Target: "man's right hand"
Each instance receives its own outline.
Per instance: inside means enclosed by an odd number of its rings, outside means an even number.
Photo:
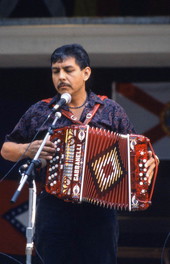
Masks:
[[[55,154],[56,148],[55,144],[49,140],[48,139],[42,150],[39,157],[47,160],[51,160],[54,154]],[[34,158],[35,155],[40,147],[40,146],[42,142],[42,140],[35,140],[37,141],[33,141],[30,145],[27,151],[26,152],[26,156],[30,157],[31,159]]]
[[[42,140],[35,140],[30,144],[28,143],[24,144],[20,144],[13,142],[5,142],[2,147],[1,152],[2,157],[7,160],[9,160],[15,162],[20,158],[22,157],[22,159],[26,158],[30,158],[33,159],[39,148],[42,142]],[[54,143],[49,140],[48,139],[39,157],[48,160],[50,160],[55,153],[55,151],[56,147]]]

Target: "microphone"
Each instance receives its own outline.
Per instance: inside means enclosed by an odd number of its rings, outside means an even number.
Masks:
[[[71,95],[69,93],[65,93],[61,95],[60,99],[52,109],[52,112],[55,113],[59,108],[65,104],[72,102],[71,101]]]

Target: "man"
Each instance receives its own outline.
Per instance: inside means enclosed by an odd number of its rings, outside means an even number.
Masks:
[[[28,110],[22,117],[12,132],[7,136],[1,152],[4,158],[15,162],[20,158],[33,158],[39,148],[43,138],[52,122],[54,118],[54,115],[40,128],[44,120],[51,112],[50,105],[59,100],[61,94],[68,92],[71,96],[71,102],[61,108],[62,113],[67,112],[71,116],[62,115],[57,122],[57,127],[59,128],[71,125],[76,122],[86,122],[88,114],[93,112],[94,108],[97,104],[99,108],[90,121],[90,126],[103,128],[124,134],[131,133],[135,133],[134,129],[122,107],[112,100],[106,98],[103,100],[92,92],[86,90],[86,82],[90,78],[91,72],[89,57],[83,47],[77,44],[72,44],[63,46],[55,50],[51,56],[52,78],[57,94],[52,100],[50,104],[46,103],[50,100],[43,100],[31,106]],[[76,264],[116,264],[116,259],[118,232],[116,213],[114,210],[103,208],[86,203],[78,204],[68,203],[48,193],[44,190],[40,195],[38,200],[36,221],[35,246],[39,256],[42,262],[35,262],[49,264],[55,263]],[[48,139],[39,157],[50,161],[57,150],[55,144]],[[146,164],[148,180],[151,180],[155,164],[152,156]],[[38,138],[29,144],[40,127]]]

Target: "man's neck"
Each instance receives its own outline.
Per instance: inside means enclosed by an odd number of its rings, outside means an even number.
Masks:
[[[80,95],[76,96],[76,95],[73,96],[71,102],[67,105],[70,107],[81,107],[84,103],[85,105],[85,103],[87,99],[87,95],[86,91]]]

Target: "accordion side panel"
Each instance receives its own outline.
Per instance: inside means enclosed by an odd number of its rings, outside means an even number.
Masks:
[[[85,162],[84,160],[85,144],[86,140],[87,126],[73,126],[71,127],[66,127],[56,130],[54,135],[52,135],[51,140],[55,143],[57,148],[56,153],[52,160],[49,163],[47,170],[46,185],[45,187],[47,192],[57,196],[59,198],[67,200],[73,200],[79,202],[80,198],[83,168],[82,164]]]
[[[132,183],[131,190],[131,196],[133,210],[143,210],[147,209],[151,202],[149,198],[149,197],[151,190],[151,185],[149,185],[149,183],[147,175],[147,170],[145,167],[145,163],[147,162],[148,158],[148,153],[149,147],[148,142],[149,144],[149,139],[141,135],[131,135],[131,140],[130,138],[131,144],[131,179]]]

